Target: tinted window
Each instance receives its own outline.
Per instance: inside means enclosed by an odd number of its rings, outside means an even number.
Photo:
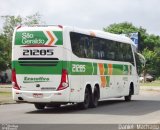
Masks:
[[[73,53],[79,57],[84,58],[100,59],[105,60],[123,61],[128,62],[134,63],[132,51],[131,45],[115,41],[105,39],[101,38],[94,37],[83,34],[72,32],[71,31],[70,36],[72,49]]]

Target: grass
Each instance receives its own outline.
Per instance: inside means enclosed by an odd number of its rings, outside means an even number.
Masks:
[[[0,92],[0,96],[6,96],[4,95],[8,96],[11,96],[13,94],[10,92]]]
[[[11,88],[13,86],[10,84],[0,84],[0,88]]]
[[[13,101],[12,97],[12,93],[10,92],[0,92],[0,106],[2,104],[11,103],[15,103],[15,101]]]
[[[140,86],[147,86],[150,87],[148,86],[160,87],[160,80],[156,80],[151,82],[140,83]]]

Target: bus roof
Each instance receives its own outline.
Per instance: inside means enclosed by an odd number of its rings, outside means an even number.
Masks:
[[[34,31],[34,30],[38,31],[47,30],[51,30],[62,31],[62,27],[58,25],[35,25],[31,26],[18,26],[16,29],[16,31]]]
[[[94,33],[95,37],[99,37],[115,41],[119,41],[119,42],[131,44],[136,47],[132,40],[129,38],[123,35],[117,34],[115,34],[111,33],[98,30],[86,29],[82,29],[74,27],[74,31],[76,32],[80,32],[88,35],[93,35]]]
[[[67,26],[55,25],[35,25],[31,26],[21,26],[17,27],[16,31],[31,31],[38,30],[36,31],[41,30],[51,30],[62,31],[64,29],[73,30],[75,32],[84,33],[82,34],[90,35],[94,35],[95,37],[99,37],[115,41],[119,41],[119,42],[131,44],[136,47],[132,40],[131,39],[127,37],[122,35],[116,34],[111,33],[98,30],[86,29],[79,28],[71,26]]]

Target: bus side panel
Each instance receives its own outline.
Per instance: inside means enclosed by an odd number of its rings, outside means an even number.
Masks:
[[[70,102],[80,102],[81,101],[80,98],[80,93],[81,89],[80,89],[82,85],[82,76],[76,75],[77,76],[73,75],[71,76],[70,77]],[[82,98],[82,95],[81,96]]]
[[[133,66],[133,73],[132,77],[134,78],[132,78],[134,85],[134,94],[137,95],[139,94],[139,88],[140,90],[139,81],[139,77],[137,73],[136,68],[137,67]]]
[[[84,62],[76,61],[71,61],[70,64],[70,75],[71,73],[70,80],[70,85],[71,83],[70,87],[71,91],[70,97],[70,101],[80,102],[84,100],[84,92],[87,85],[88,84],[90,84],[92,87],[91,83],[93,83],[92,76],[93,69],[92,62]],[[73,56],[72,60],[78,60]]]

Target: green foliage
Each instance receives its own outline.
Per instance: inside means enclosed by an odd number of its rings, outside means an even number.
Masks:
[[[146,61],[145,70],[146,68],[147,72],[153,72],[154,71],[153,68],[157,67],[155,65],[157,61],[157,53],[153,51],[149,50],[146,48],[145,48],[142,53],[143,56],[144,54]]]
[[[2,19],[4,19],[3,32],[6,36],[7,34],[7,38],[12,39],[13,32],[15,27],[19,25],[24,25],[31,26],[35,24],[39,24],[42,23],[41,19],[41,15],[39,13],[35,13],[35,14],[24,17],[19,16],[21,15],[15,16],[11,16],[9,15],[5,16],[1,16]]]
[[[129,23],[125,22],[124,23],[114,24],[112,24],[106,28],[104,28],[104,31],[113,33],[118,34],[127,34],[133,32],[138,32],[138,28],[135,27],[131,24],[133,23]]]
[[[32,25],[45,23],[42,21],[41,20],[41,16],[38,12],[32,15],[28,16],[27,16],[23,19],[23,23],[22,24],[30,26]]]
[[[112,24],[104,29],[104,31],[105,31],[118,34],[127,34],[135,32],[139,32],[140,34],[140,41],[139,46],[140,46],[139,50],[144,56],[147,62],[146,61],[146,66],[144,68],[145,73],[151,73],[157,76],[157,77],[160,76],[160,36],[157,36],[153,34],[148,34],[144,28],[140,27],[135,27],[132,23],[124,22],[122,23],[115,24],[117,23]]]
[[[20,16],[12,16],[6,15],[8,16],[1,16],[2,19],[4,19],[3,30],[4,35],[6,35],[8,39],[7,40],[11,41],[12,37],[11,37],[13,34],[14,28],[17,26],[22,24],[22,17]]]
[[[14,30],[15,27],[19,25],[27,25],[29,26],[34,24],[38,24],[42,23],[40,14],[39,13],[35,13],[35,14],[24,17],[19,16],[21,15],[15,16],[9,16],[11,15],[1,16],[1,17],[4,21],[3,27],[3,31],[0,37],[0,71],[2,71],[6,69],[6,68],[11,66],[11,49],[12,41],[12,37]]]
[[[9,56],[8,53],[9,52],[7,44],[5,44],[6,42],[6,37],[4,35],[0,35],[0,72],[5,70],[9,67],[10,61],[9,59],[11,58]]]

